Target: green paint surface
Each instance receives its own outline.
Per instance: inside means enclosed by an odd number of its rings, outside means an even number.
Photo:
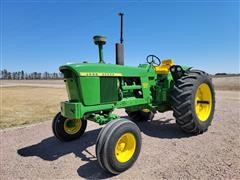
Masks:
[[[156,74],[153,66],[148,64],[142,64],[137,67],[133,67],[110,64],[98,63],[80,63],[76,64],[72,64],[61,66],[60,70],[64,75],[64,79],[69,98],[69,101],[63,102],[61,104],[61,112],[63,116],[73,119],[87,118],[100,124],[104,124],[118,117],[110,113],[117,108],[124,108],[130,111],[135,111],[143,109],[148,109],[163,112],[171,109],[169,98],[169,94],[174,82],[173,78],[170,72],[167,74]]]

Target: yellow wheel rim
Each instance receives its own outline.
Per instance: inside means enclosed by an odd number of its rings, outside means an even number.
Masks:
[[[75,134],[80,130],[82,125],[82,121],[78,119],[66,119],[64,123],[64,131],[68,134],[72,134],[70,135]]]
[[[142,111],[146,113],[150,112],[150,110],[148,109],[142,109]]]
[[[124,163],[131,159],[134,154],[136,147],[136,141],[135,136],[131,133],[125,133],[119,138],[115,146],[115,156],[118,161],[122,163]]]
[[[205,83],[202,83],[198,88],[195,97],[195,111],[197,116],[199,120],[204,122],[205,121],[207,120],[211,112],[212,108],[212,94],[209,85]]]

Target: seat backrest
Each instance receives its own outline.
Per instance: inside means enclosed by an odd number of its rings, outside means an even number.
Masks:
[[[170,67],[173,65],[174,65],[174,64],[173,60],[169,59],[165,59],[165,61],[164,59],[160,65],[155,67],[155,70],[157,74],[168,74],[169,72]]]

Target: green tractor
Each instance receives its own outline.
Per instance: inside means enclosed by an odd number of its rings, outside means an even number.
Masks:
[[[195,135],[205,132],[210,125],[213,118],[215,106],[215,95],[213,85],[211,79],[207,73],[199,70],[194,70],[186,66],[176,65],[170,58],[162,61],[156,56],[152,55],[147,56],[147,63],[141,64],[137,67],[124,66],[123,43],[123,14],[120,12],[121,22],[121,28],[120,43],[116,43],[116,64],[105,64],[103,56],[103,46],[106,42],[106,37],[102,36],[94,36],[94,43],[99,47],[99,63],[90,63],[86,62],[73,64],[61,65],[60,70],[63,74],[69,100],[61,103],[61,111],[55,117],[52,124],[53,133],[60,141],[70,141],[79,138],[84,134],[88,120],[93,121],[101,125],[106,124],[99,133],[96,143],[96,156],[101,167],[111,173],[118,174],[130,168],[138,158],[141,148],[141,133],[136,123],[140,121],[145,121],[152,120],[155,113],[160,112],[172,111],[177,123],[181,129],[187,133]],[[124,108],[130,120],[122,118],[113,113],[113,109]]]

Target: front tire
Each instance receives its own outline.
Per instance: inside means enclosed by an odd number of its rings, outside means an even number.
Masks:
[[[61,115],[60,111],[55,117],[53,120],[52,125],[52,130],[56,138],[57,138],[61,141],[69,141],[77,139],[83,135],[86,129],[87,124],[87,120],[83,119],[69,119]]]
[[[117,120],[114,120],[110,122],[103,128],[99,134],[96,144],[96,153],[98,161],[101,167],[109,172],[113,174],[118,174],[130,168],[134,164],[138,157],[141,149],[141,134],[139,129],[136,124],[126,119],[121,119]]]
[[[213,118],[215,106],[215,95],[213,85],[211,79],[205,72],[197,70],[192,70],[186,74],[176,81],[171,94],[171,103],[173,111],[173,115],[176,119],[177,124],[179,125],[181,129],[188,133],[197,134],[205,132],[211,124]]]

